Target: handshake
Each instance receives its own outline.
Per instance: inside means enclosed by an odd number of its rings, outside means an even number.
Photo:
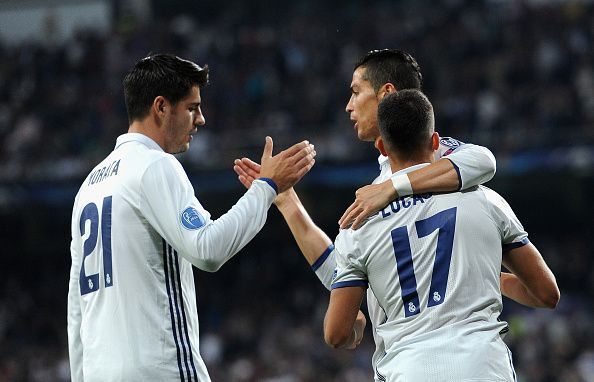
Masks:
[[[248,158],[236,159],[233,168],[242,184],[249,189],[254,180],[260,178],[271,178],[278,186],[277,197],[274,202],[282,213],[283,205],[294,203],[301,204],[294,190],[285,192],[300,180],[314,166],[316,153],[314,146],[307,141],[300,142],[272,157],[273,143],[272,138],[266,136],[266,143],[262,157],[261,165]],[[374,214],[394,199],[394,190],[391,179],[382,183],[369,185],[359,188],[356,193],[356,198],[344,213],[339,221],[340,229],[351,228],[355,230],[362,226],[366,218]]]
[[[300,142],[273,156],[273,141],[271,137],[267,136],[266,141],[261,160],[261,165],[247,158],[240,159],[236,159],[234,163],[234,170],[237,174],[241,183],[248,189],[254,180],[260,178],[271,178],[278,187],[277,193],[281,193],[292,187],[314,166],[316,153],[313,145],[306,141]]]

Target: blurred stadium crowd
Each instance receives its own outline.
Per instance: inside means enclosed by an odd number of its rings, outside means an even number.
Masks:
[[[260,148],[264,134],[271,134],[287,144],[305,136],[319,146],[319,159],[338,162],[362,160],[361,149],[350,130],[345,108],[353,64],[361,54],[373,48],[397,47],[413,54],[420,63],[424,77],[424,89],[435,105],[440,133],[487,146],[501,157],[525,148],[549,148],[594,142],[594,50],[592,2],[546,2],[536,5],[522,1],[474,1],[452,0],[435,3],[430,1],[380,2],[373,4],[304,1],[271,4],[237,1],[227,2],[225,8],[193,6],[195,10],[138,24],[123,15],[108,34],[82,30],[60,45],[52,36],[56,27],[49,19],[43,40],[15,45],[0,45],[0,180],[77,178],[113,147],[114,138],[128,128],[121,85],[123,75],[135,61],[151,52],[170,52],[211,66],[211,86],[204,94],[204,107],[207,123],[196,147],[184,159],[191,170],[230,165],[232,159]],[[154,11],[166,14],[176,7],[164,6]]]
[[[357,141],[344,108],[349,96],[350,77],[355,59],[372,48],[396,47],[410,52],[419,61],[424,77],[424,90],[435,105],[439,133],[489,147],[497,155],[501,178],[518,171],[529,177],[548,173],[560,157],[536,156],[538,163],[514,162],[530,153],[553,153],[563,147],[569,154],[569,168],[558,167],[585,180],[559,189],[568,193],[553,201],[570,204],[583,215],[576,227],[556,216],[552,205],[543,206],[523,192],[521,206],[511,203],[558,278],[562,299],[557,311],[530,310],[506,300],[504,314],[512,328],[506,340],[512,350],[519,382],[594,382],[594,254],[588,239],[594,234],[588,193],[579,186],[594,183],[594,3],[590,1],[442,1],[358,2],[320,1],[274,2],[234,0],[219,8],[214,1],[196,2],[180,13],[181,1],[153,2],[150,23],[120,9],[107,33],[81,29],[65,42],[54,40],[52,19],[42,39],[16,44],[0,43],[0,238],[4,248],[0,265],[0,381],[69,381],[65,309],[69,263],[70,199],[64,198],[50,205],[27,199],[11,205],[10,193],[18,193],[29,184],[76,185],[94,164],[113,148],[116,137],[128,128],[121,84],[126,69],[149,52],[170,52],[211,66],[211,84],[202,95],[207,124],[195,138],[190,151],[179,158],[195,180],[231,166],[234,158],[246,155],[258,159],[265,135],[272,135],[278,148],[305,137],[315,144],[321,166],[346,166],[375,160],[373,149]],[[357,352],[335,351],[324,346],[321,326],[328,295],[307,267],[277,212],[271,212],[269,224],[253,243],[215,275],[196,272],[202,351],[214,381],[364,381],[372,379],[370,360],[373,345],[370,331]],[[303,191],[310,212],[331,237],[338,231],[336,223],[358,184],[346,181],[336,188],[308,185]],[[214,216],[230,207],[240,188],[200,193],[200,198]],[[523,217],[536,210],[548,214],[537,224]],[[493,184],[513,193],[515,178]]]

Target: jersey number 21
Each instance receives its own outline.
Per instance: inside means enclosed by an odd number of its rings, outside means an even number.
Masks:
[[[103,199],[103,203],[101,211],[101,219],[99,219],[99,212],[96,203],[90,203],[85,206],[81,214],[80,221],[80,233],[83,237],[86,232],[86,222],[90,220],[89,230],[89,234],[83,245],[83,257],[81,260],[81,264],[79,281],[81,296],[99,290],[99,273],[90,275],[86,275],[85,270],[85,261],[86,257],[92,254],[98,242],[99,224],[101,227],[101,237],[103,261],[104,279],[105,288],[113,286],[112,263],[111,234],[112,196],[108,196]]]

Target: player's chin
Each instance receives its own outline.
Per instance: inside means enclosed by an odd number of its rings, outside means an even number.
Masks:
[[[185,143],[179,146],[178,147],[174,154],[180,154],[188,151],[190,146],[189,142],[187,143]]]
[[[360,141],[366,142],[370,142],[375,141],[375,138],[373,136],[373,135],[366,131],[360,130],[357,131],[357,136]]]

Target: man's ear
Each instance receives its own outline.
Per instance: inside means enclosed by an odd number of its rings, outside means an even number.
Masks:
[[[168,107],[166,99],[162,96],[157,96],[154,100],[152,106],[152,110],[155,114],[157,116],[162,119],[164,117],[167,106]]]
[[[385,83],[380,89],[378,93],[380,98],[381,99],[382,99],[387,95],[391,93],[393,93],[397,91],[396,87],[391,83]]]
[[[375,142],[375,147],[379,150],[382,155],[387,156],[388,156],[388,154],[385,148],[385,146],[381,136],[377,138]]]
[[[439,148],[440,142],[440,138],[438,133],[436,132],[434,132],[431,137],[431,147],[433,151],[437,150]]]

